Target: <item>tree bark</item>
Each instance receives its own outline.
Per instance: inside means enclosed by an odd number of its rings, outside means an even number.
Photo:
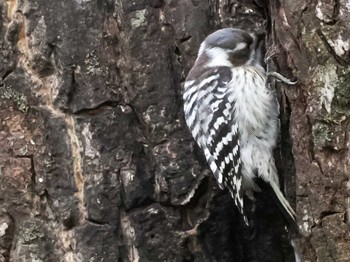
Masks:
[[[281,107],[281,136],[276,158],[287,197],[296,208],[299,225],[304,236],[297,241],[304,261],[350,261],[348,174],[349,112],[349,6],[345,1],[289,1],[177,0],[125,0],[85,1],[8,0],[0,2],[0,261],[277,261],[295,261],[294,254],[281,214],[268,196],[256,193],[257,205],[250,203],[248,210],[253,225],[249,228],[245,226],[228,192],[220,190],[184,123],[182,108],[182,84],[194,61],[199,45],[206,35],[221,27],[238,27],[253,31],[266,32],[267,65],[269,70],[277,71],[290,78],[298,77],[298,85],[285,86],[275,82]]]
[[[279,58],[286,57],[287,64],[276,58],[279,69],[285,73],[292,72],[298,76],[299,80],[298,86],[284,89],[287,107],[290,107],[290,133],[293,143],[293,155],[296,172],[296,203],[299,223],[306,237],[302,240],[301,245],[305,256],[304,261],[350,261],[349,216],[349,127],[349,70],[350,60],[349,51],[350,31],[348,25],[350,20],[349,5],[346,1],[320,1],[300,1],[272,1],[270,7],[275,42],[273,43],[284,55]]]

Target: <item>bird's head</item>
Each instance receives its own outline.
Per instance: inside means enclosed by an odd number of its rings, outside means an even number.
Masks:
[[[235,67],[246,65],[262,65],[262,46],[264,34],[258,35],[253,33],[249,33],[243,30],[235,28],[224,28],[216,31],[208,36],[203,42],[199,50],[197,60],[206,60],[206,67],[228,66]]]

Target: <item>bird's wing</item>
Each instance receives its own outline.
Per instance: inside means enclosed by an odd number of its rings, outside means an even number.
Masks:
[[[203,151],[210,167],[221,188],[226,187],[228,188],[240,212],[243,216],[246,223],[248,223],[243,208],[243,194],[241,189],[242,183],[240,152],[238,126],[234,119],[234,100],[232,97],[232,83],[231,79],[232,73],[228,67],[219,68],[203,76],[200,83],[204,83],[197,90],[195,102],[191,112],[193,121],[200,124],[192,126],[198,126],[198,130],[194,130],[194,128],[190,128],[194,137]],[[203,79],[211,79],[209,82]]]

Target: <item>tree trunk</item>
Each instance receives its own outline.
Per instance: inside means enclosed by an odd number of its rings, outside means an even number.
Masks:
[[[292,72],[299,77],[299,84],[295,87],[283,89],[285,94],[285,106],[290,112],[290,133],[293,144],[292,148],[296,175],[296,205],[300,225],[306,237],[301,242],[304,255],[304,261],[350,261],[349,212],[350,201],[349,196],[349,140],[350,92],[349,88],[350,74],[349,68],[350,62],[350,31],[349,27],[350,17],[350,5],[345,1],[272,1],[270,8],[274,40],[273,44],[283,55],[277,55],[276,61],[281,72],[285,73]]]
[[[194,61],[199,45],[206,35],[218,28],[231,26],[267,33],[267,62],[269,70],[277,71],[290,78],[297,77],[299,81],[296,86],[282,86],[272,80],[278,91],[281,108],[281,134],[280,145],[276,152],[277,165],[283,178],[287,197],[296,208],[303,237],[297,241],[305,261],[350,261],[348,155],[349,89],[349,4],[344,1],[265,1],[134,0],[77,1],[8,0],[0,2],[0,261],[270,261],[294,261],[294,253],[280,213],[269,197],[256,193],[257,203],[250,205],[251,228],[245,226],[228,192],[220,190],[184,123],[182,108],[182,84]]]

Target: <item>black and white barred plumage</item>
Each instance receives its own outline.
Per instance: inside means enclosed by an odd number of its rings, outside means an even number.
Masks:
[[[280,203],[284,212],[291,220],[295,222],[295,213],[279,189],[279,180],[273,157],[273,150],[276,145],[279,129],[278,106],[274,91],[270,90],[266,85],[266,73],[261,63],[262,59],[261,42],[255,34],[251,34],[239,29],[228,28],[217,31],[207,37],[200,47],[197,59],[186,80],[183,93],[185,120],[194,138],[204,153],[210,168],[221,188],[227,187],[244,219],[247,225],[248,221],[244,211],[243,194],[246,189],[262,190],[256,182],[259,178],[266,183]]]

